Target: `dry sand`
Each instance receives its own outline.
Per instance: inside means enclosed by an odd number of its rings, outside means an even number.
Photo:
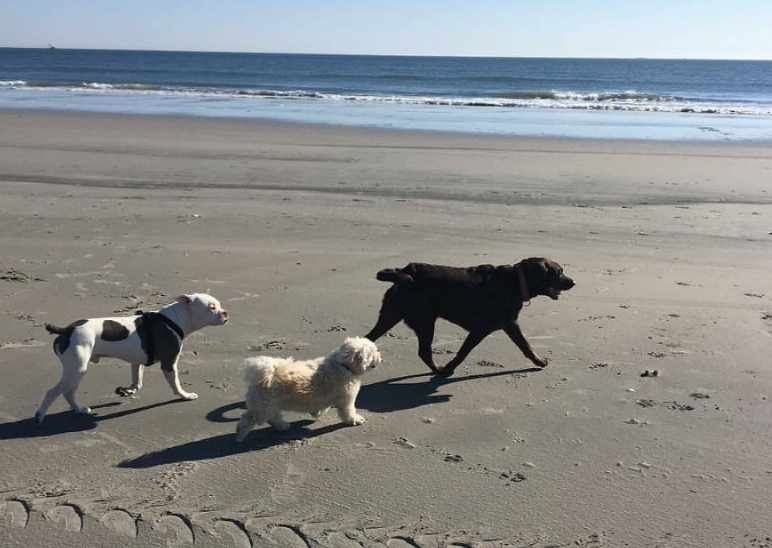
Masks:
[[[247,121],[20,112],[0,113],[0,546],[185,546],[380,548],[615,546],[772,547],[772,194],[772,148],[763,146],[540,140],[285,125]],[[539,353],[552,359],[547,370],[535,370],[503,333],[488,337],[450,380],[433,379],[416,355],[416,340],[404,325],[379,341],[386,363],[366,376],[357,405],[368,420],[361,428],[340,427],[334,412],[315,422],[300,416],[287,434],[260,427],[239,447],[233,437],[244,391],[239,372],[244,357],[261,353],[307,358],[325,354],[350,335],[361,335],[373,325],[386,284],[374,280],[377,270],[417,261],[457,265],[512,263],[534,254],[558,260],[578,285],[556,302],[540,297],[521,313],[522,328]],[[92,366],[80,389],[80,403],[94,407],[93,417],[73,416],[60,398],[41,428],[30,417],[61,371],[42,325],[150,308],[192,291],[209,291],[226,304],[233,322],[197,333],[186,343],[181,362],[183,385],[201,396],[194,402],[175,401],[156,366],[146,371],[145,387],[136,399],[121,399],[112,392],[130,378],[128,365],[106,360]],[[435,344],[443,364],[465,335],[460,329],[440,321]],[[659,377],[640,377],[655,368]]]

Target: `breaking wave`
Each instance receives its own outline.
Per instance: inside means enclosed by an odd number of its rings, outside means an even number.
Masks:
[[[503,92],[488,96],[397,95],[329,93],[319,91],[297,90],[241,89],[165,86],[137,83],[112,84],[95,82],[86,82],[70,85],[53,85],[42,81],[0,80],[0,91],[9,89],[22,90],[56,91],[86,94],[145,94],[174,97],[238,98],[291,101],[324,101],[381,104],[465,107],[522,108],[627,111],[772,116],[772,105],[766,104],[713,102],[669,95],[646,93],[635,91],[589,93],[551,90]]]

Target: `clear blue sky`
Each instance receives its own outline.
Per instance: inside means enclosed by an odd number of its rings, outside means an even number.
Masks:
[[[273,0],[0,0],[0,47],[45,47],[49,42],[61,48],[87,48],[265,52],[564,57],[636,57],[742,59],[772,59],[772,0],[390,0]]]

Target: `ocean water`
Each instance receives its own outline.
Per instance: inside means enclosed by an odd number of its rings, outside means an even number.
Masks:
[[[238,117],[342,125],[533,136],[730,141],[772,141],[772,61],[744,61],[417,57],[30,49],[0,49],[0,109],[56,109],[98,112]]]

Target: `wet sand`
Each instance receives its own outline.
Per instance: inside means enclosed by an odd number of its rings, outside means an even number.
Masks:
[[[772,363],[772,150],[770,146],[521,139],[280,124],[233,120],[0,111],[0,487],[0,539],[9,546],[159,546],[388,547],[503,546],[772,546],[769,510],[772,503]],[[536,370],[502,332],[487,338],[449,380],[434,379],[417,357],[417,340],[403,324],[378,341],[385,363],[365,376],[357,408],[369,420],[361,427],[342,427],[333,412],[316,421],[298,415],[287,434],[260,427],[240,446],[233,435],[245,391],[239,372],[244,357],[260,354],[308,358],[327,354],[347,336],[365,334],[375,322],[385,285],[374,278],[378,270],[417,261],[454,265],[513,263],[528,256],[548,256],[560,262],[578,285],[555,301],[540,297],[521,313],[521,328],[538,352],[552,361],[546,370]],[[233,322],[197,333],[186,341],[180,365],[184,387],[200,396],[193,402],[176,401],[156,366],[146,369],[145,386],[135,399],[119,398],[113,390],[129,381],[129,365],[107,359],[92,365],[79,390],[80,403],[95,409],[91,417],[74,416],[60,398],[41,428],[31,419],[46,390],[56,383],[61,372],[43,324],[152,309],[185,292],[210,292],[224,302]],[[439,321],[434,341],[439,363],[447,361],[466,335],[460,328]]]

